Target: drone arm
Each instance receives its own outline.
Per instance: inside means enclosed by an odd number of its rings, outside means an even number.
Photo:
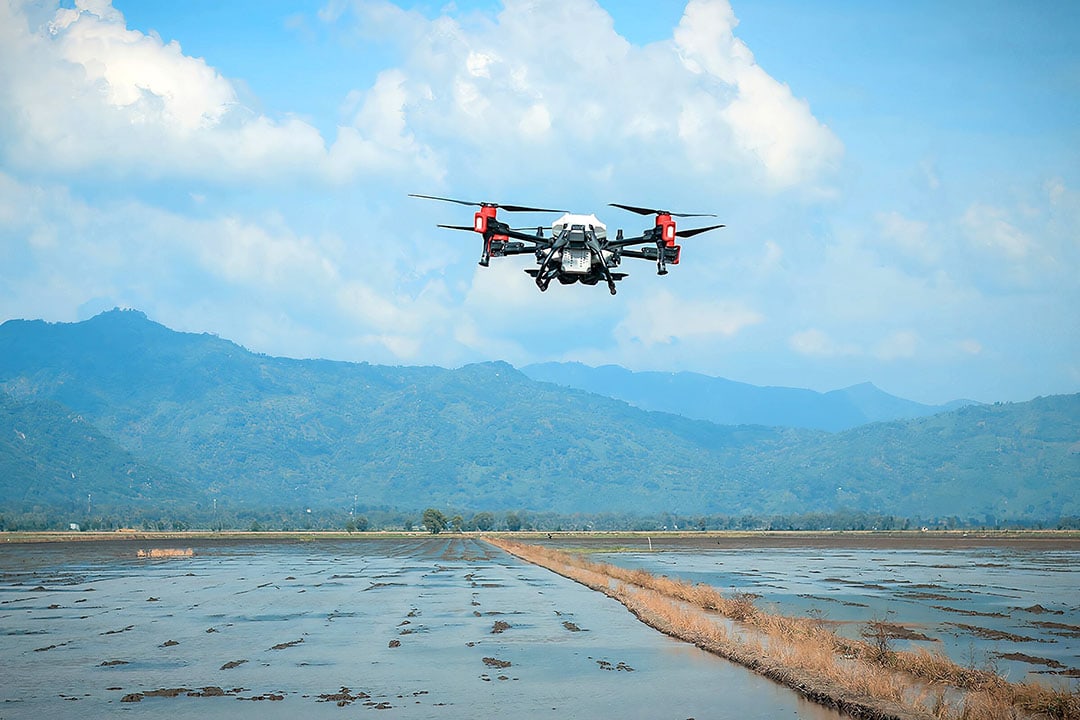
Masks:
[[[520,242],[504,242],[493,240],[491,243],[491,256],[507,256],[529,254],[535,254],[536,250],[535,246],[527,246]]]
[[[621,256],[656,261],[660,258],[657,248],[653,247],[647,247],[638,249],[626,249],[621,252]],[[665,263],[678,264],[681,250],[681,246],[664,246],[664,254],[663,258]]]
[[[613,241],[608,241],[605,245],[606,249],[624,248],[634,245],[646,243],[656,243],[654,229],[646,230],[642,235],[627,239],[617,239]],[[625,250],[623,254],[627,254]]]
[[[499,221],[489,221],[485,235],[489,234],[493,237],[503,237],[510,239],[541,245],[546,247],[552,245],[553,239],[535,234],[530,234],[516,230]],[[533,248],[528,251],[532,252]]]

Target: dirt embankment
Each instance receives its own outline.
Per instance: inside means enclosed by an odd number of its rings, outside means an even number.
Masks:
[[[857,718],[873,720],[920,720],[987,717],[1079,719],[1080,695],[1007,682],[992,674],[958,668],[942,658],[918,654],[902,659],[886,647],[876,650],[873,644],[844,641],[807,620],[762,614],[747,598],[724,599],[713,590],[654,577],[643,571],[628,571],[537,545],[528,545],[501,538],[488,538],[489,542],[526,561],[541,566],[618,600],[644,623],[668,635],[735,662],[796,691],[811,700]],[[717,622],[720,614],[744,627],[731,633]]]
[[[656,610],[656,606],[637,596],[622,592],[605,575],[589,572],[574,572],[573,567],[545,561],[544,556],[529,553],[527,547],[501,538],[488,538],[489,542],[524,560],[544,567],[619,601],[642,622],[667,635],[694,644],[702,649],[735,662],[794,690],[809,699],[825,706],[834,708],[853,717],[868,720],[929,720],[930,715],[910,711],[896,704],[869,697],[857,697],[823,676],[786,667],[742,644],[715,637],[707,637],[694,626],[690,626]]]

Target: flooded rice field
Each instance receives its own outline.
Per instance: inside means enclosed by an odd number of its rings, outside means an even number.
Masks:
[[[784,614],[817,617],[832,625],[842,634],[853,638],[871,631],[867,623],[882,623],[895,650],[921,647],[942,652],[961,665],[991,669],[1013,681],[1029,680],[1075,690],[1080,682],[1080,542],[979,541],[971,538],[943,538],[907,540],[840,538],[689,539],[656,541],[643,536],[605,553],[605,541],[544,543],[562,549],[588,549],[591,559],[712,586],[723,592],[749,593],[761,609]]]
[[[455,719],[480,717],[763,718],[834,719],[840,717],[748,671],[643,626],[618,602],[471,538],[363,539],[346,541],[204,541],[176,544],[133,541],[2,545],[0,549],[0,718],[81,717],[342,717],[386,711],[386,717]],[[781,559],[763,553],[756,562],[763,585],[785,586],[792,596],[836,593],[813,556]],[[731,577],[714,576],[724,586],[737,576],[747,589],[752,582],[724,556],[665,551],[648,556],[619,555],[622,561],[676,564],[665,569],[704,573],[735,570]],[[1076,622],[1074,605],[1058,619]],[[903,568],[924,558],[892,560]],[[850,580],[863,577],[851,567],[843,573]],[[833,562],[861,562],[858,553]],[[1049,601],[1054,608],[1066,606],[1060,595]],[[1004,578],[994,586],[1020,584]]]

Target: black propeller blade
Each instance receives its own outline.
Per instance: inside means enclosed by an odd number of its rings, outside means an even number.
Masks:
[[[663,210],[647,208],[614,203],[609,203],[610,206],[616,207],[642,215],[655,215],[664,214],[676,217],[716,217],[715,214],[676,213]]]
[[[690,237],[713,230],[726,227],[724,224],[710,226],[676,231],[676,236],[684,238]]]
[[[449,229],[467,231],[473,231],[476,229],[472,226],[456,225],[451,225],[439,224],[436,226],[440,228]]]
[[[417,194],[409,194],[410,197],[414,197],[455,203],[468,206],[483,207],[492,207],[501,209],[510,212],[540,212],[563,213],[568,212],[564,210],[540,208],[527,206],[518,205],[500,204],[492,202],[474,202],[436,196]]]

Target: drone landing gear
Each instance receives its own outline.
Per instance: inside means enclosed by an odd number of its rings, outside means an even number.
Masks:
[[[490,264],[490,260],[492,256],[492,237],[485,233],[481,258],[478,264],[483,267],[488,267]]]
[[[615,295],[617,292],[614,279],[610,271],[608,261],[605,259],[604,254],[596,237],[595,231],[590,229],[586,235],[586,244],[592,256],[597,260],[603,276],[608,286],[611,295]]]
[[[558,267],[551,267],[552,260],[557,251],[561,250],[566,241],[554,243],[547,251],[539,268],[535,274],[535,281],[541,292],[546,291],[550,282],[553,277],[557,276],[559,271]]]

